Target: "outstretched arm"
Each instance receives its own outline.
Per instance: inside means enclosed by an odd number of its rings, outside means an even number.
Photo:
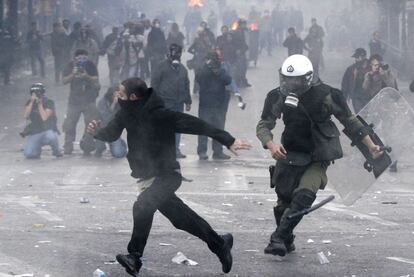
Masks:
[[[237,150],[250,149],[251,145],[247,142],[243,140],[236,139],[227,132],[216,128],[202,120],[196,117],[186,114],[176,112],[168,111],[170,118],[173,118],[177,133],[191,134],[198,135],[202,135],[210,137],[216,140],[228,148],[237,156]]]

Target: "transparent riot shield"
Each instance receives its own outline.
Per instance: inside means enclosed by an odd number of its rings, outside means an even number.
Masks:
[[[385,88],[378,93],[358,114],[369,124],[373,124],[373,128],[375,132],[385,145],[389,146],[393,149],[389,154],[392,161],[404,159],[414,148],[414,111],[403,96],[396,90],[392,88]],[[356,200],[360,198],[367,189],[378,180],[386,177],[386,173],[375,179],[373,172],[369,172],[364,167],[366,160],[356,146],[352,147],[351,142],[343,133],[341,136],[341,142],[344,152],[344,157],[333,164],[328,171],[328,176],[330,181],[343,200],[345,205],[352,205]],[[393,177],[398,178],[398,173]]]

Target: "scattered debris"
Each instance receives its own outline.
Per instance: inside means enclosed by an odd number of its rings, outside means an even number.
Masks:
[[[347,244],[344,245],[347,247],[351,247],[351,245]]]
[[[159,243],[160,246],[173,246],[173,244],[165,243]]]
[[[97,269],[93,272],[93,277],[105,277],[105,273],[101,270],[99,268]]]
[[[246,250],[243,251],[247,252],[259,252],[259,250],[253,249],[250,249]]]
[[[198,263],[192,260],[187,258],[182,252],[178,252],[175,257],[172,258],[172,262],[176,263],[177,264],[182,264],[187,265],[194,266],[198,265]]]
[[[371,215],[377,216],[380,214],[377,212],[373,212],[368,214]]]
[[[250,184],[250,185],[255,183],[253,181],[249,181],[248,184]]]
[[[386,201],[382,202],[382,204],[398,204],[398,202],[394,201]]]
[[[52,227],[56,228],[63,229],[67,227],[63,225],[56,225]]]
[[[331,256],[333,254],[329,251],[327,252],[328,256]]]
[[[84,204],[89,203],[90,203],[89,199],[84,197],[81,197],[80,199],[80,203]]]
[[[37,223],[32,225],[34,226],[32,227],[37,228],[43,228],[44,226],[44,224],[41,224]]]
[[[266,201],[271,202],[276,202],[278,200],[274,199],[266,199]]]
[[[47,240],[43,241],[38,241],[39,244],[42,244],[51,243],[51,241],[45,241]]]
[[[320,264],[328,264],[329,262],[329,261],[323,252],[318,252],[317,254]]]
[[[332,242],[332,240],[323,240],[322,243],[325,244],[331,244]]]
[[[308,238],[307,243],[314,243],[314,240],[310,239],[309,240]]]
[[[34,173],[30,170],[26,170],[21,173],[25,175],[30,175]]]
[[[233,204],[227,203],[222,203],[222,206],[226,206],[231,207],[233,206]]]
[[[263,203],[261,202],[257,202],[258,205],[263,205]]]
[[[366,228],[366,231],[372,232],[376,232],[380,230],[372,228],[371,228]]]
[[[225,184],[231,184],[233,182],[229,181],[224,181]]]
[[[112,265],[117,264],[119,263],[115,260],[110,260],[112,261],[107,261],[103,263],[106,265]]]

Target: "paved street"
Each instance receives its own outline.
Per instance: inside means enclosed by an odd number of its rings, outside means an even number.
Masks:
[[[225,162],[199,161],[196,152],[196,137],[184,136],[182,140],[182,152],[189,157],[181,161],[183,175],[193,182],[184,182],[178,193],[186,203],[201,215],[220,233],[232,232],[235,238],[233,254],[234,264],[230,276],[260,277],[265,276],[382,276],[387,277],[414,276],[414,164],[409,153],[400,159],[399,173],[387,173],[352,207],[345,207],[331,185],[318,194],[318,201],[332,194],[337,197],[332,203],[306,217],[297,228],[296,251],[284,258],[263,255],[263,251],[275,226],[272,209],[276,199],[274,191],[269,188],[268,167],[273,161],[255,137],[255,127],[260,115],[266,93],[278,83],[277,71],[286,52],[280,48],[274,57],[262,56],[257,67],[249,70],[249,80],[254,86],[242,92],[248,105],[245,111],[240,111],[234,98],[231,104],[226,127],[234,136],[249,139],[255,148]],[[25,160],[21,151],[23,142],[17,133],[23,129],[22,109],[28,94],[28,85],[37,79],[29,77],[10,87],[1,87],[0,138],[0,277],[31,273],[35,276],[82,277],[90,276],[98,267],[111,277],[127,276],[122,267],[114,262],[116,253],[125,253],[132,226],[132,206],[138,191],[137,183],[131,177],[127,161],[112,159],[107,152],[102,159],[82,156],[77,144],[74,155],[57,159],[52,156],[50,149],[44,149],[41,160],[31,161]],[[223,276],[220,263],[203,242],[173,227],[161,214],[157,213],[143,259],[144,265],[140,276]],[[327,53],[326,68],[321,77],[328,83],[338,87],[346,63],[352,63],[352,59],[339,59],[335,53]],[[51,80],[48,85],[48,95],[57,102],[60,127],[66,110],[68,87],[53,87]],[[174,264],[171,260],[179,251],[199,264],[195,266]],[[407,83],[401,82],[403,94],[413,103],[413,97],[407,92]],[[318,258],[321,251],[329,261],[322,265]],[[100,78],[104,85],[107,81],[107,71],[101,71]],[[197,114],[197,97],[195,96],[192,114]],[[282,127],[280,123],[274,133],[280,137]],[[89,203],[80,203],[81,197],[89,199]],[[78,135],[79,139],[83,127],[80,123]],[[104,68],[106,61],[101,60],[100,65]],[[349,172],[342,172],[345,179]]]

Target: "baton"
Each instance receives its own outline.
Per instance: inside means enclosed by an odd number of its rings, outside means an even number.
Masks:
[[[335,199],[335,197],[336,196],[332,195],[327,198],[323,200],[311,207],[298,212],[292,214],[286,217],[289,219],[289,220],[294,218],[308,214],[318,209]]]

